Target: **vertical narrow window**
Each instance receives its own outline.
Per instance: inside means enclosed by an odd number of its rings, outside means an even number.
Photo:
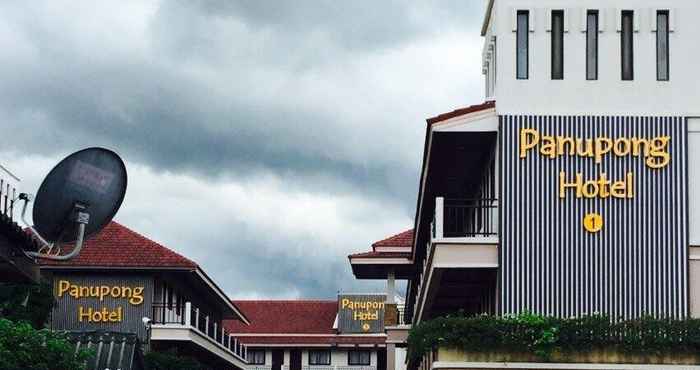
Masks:
[[[623,11],[621,15],[621,46],[622,76],[622,80],[628,81],[634,79],[634,47],[633,43],[634,23],[634,15],[633,11]]]
[[[669,11],[657,11],[657,80],[662,81],[669,81]]]
[[[553,10],[551,16],[551,78],[554,80],[562,80],[564,77],[564,10]]]
[[[599,25],[599,14],[597,10],[589,10],[587,14],[586,37],[586,75],[587,80],[598,80],[598,47]]]
[[[528,62],[529,54],[529,11],[517,11],[517,32],[516,36],[517,42],[516,59],[517,69],[516,73],[517,75],[517,79],[529,79],[529,60]]]

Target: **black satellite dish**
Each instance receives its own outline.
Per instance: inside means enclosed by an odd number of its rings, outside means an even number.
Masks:
[[[83,239],[98,232],[109,223],[119,209],[124,198],[127,184],[127,175],[124,163],[116,153],[108,149],[95,147],[81,150],[70,155],[57,164],[44,179],[35,198],[33,209],[34,231],[48,244],[77,242],[81,245]]]

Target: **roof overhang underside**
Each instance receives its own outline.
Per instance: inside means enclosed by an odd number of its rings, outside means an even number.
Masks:
[[[410,258],[405,257],[385,258],[373,258],[351,257],[350,262],[354,276],[358,279],[374,279],[383,280],[387,279],[389,273],[393,272],[395,278],[403,280],[410,279],[415,275],[415,267]]]

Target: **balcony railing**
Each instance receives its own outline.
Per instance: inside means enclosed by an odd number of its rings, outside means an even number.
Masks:
[[[182,304],[153,303],[152,316],[153,324],[180,326],[185,326],[207,337],[228,352],[243,361],[246,361],[247,355],[247,348],[236,338],[224,328],[220,321],[215,320],[212,315],[206,313],[193,305],[189,301]]]
[[[482,198],[474,199],[449,199],[438,197],[435,203],[435,211],[432,226],[431,224],[432,237],[437,239],[446,238],[459,238],[490,237],[497,236],[499,226],[498,221],[498,200]]]
[[[13,212],[17,196],[17,186],[20,180],[1,165],[0,166],[0,214],[1,214],[13,220]]]
[[[377,370],[377,367],[372,365],[305,365],[300,368],[303,370]],[[290,365],[283,365],[281,370],[290,370]]]

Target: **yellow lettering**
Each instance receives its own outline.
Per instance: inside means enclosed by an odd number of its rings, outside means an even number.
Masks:
[[[568,153],[569,157],[575,155],[575,143],[573,139],[574,138],[568,137],[557,136],[558,150],[558,155],[561,156]],[[565,146],[567,143],[569,147],[568,151],[565,150]]]
[[[577,172],[576,177],[576,181],[572,183],[566,183],[566,173],[562,171],[559,176],[560,179],[559,184],[559,197],[563,199],[566,198],[566,188],[576,188],[576,197],[579,198],[582,196],[582,174]]]
[[[650,157],[647,158],[646,161],[647,166],[654,169],[658,169],[666,166],[670,161],[670,156],[667,149],[668,147],[668,143],[671,137],[665,136],[654,138],[650,143],[650,152],[649,150]],[[661,161],[657,161],[658,158]]]
[[[555,159],[557,155],[557,151],[555,139],[553,137],[549,136],[543,136],[542,139],[543,144],[542,145],[540,149],[540,153],[545,156],[546,156],[552,159]]]
[[[137,287],[133,288],[133,293],[129,301],[132,305],[138,305],[142,303],[143,301],[143,297],[142,293],[144,288],[142,287]]]
[[[527,158],[527,150],[534,148],[538,144],[539,140],[539,134],[537,130],[531,129],[526,129],[522,128],[520,131],[520,158]]]
[[[62,297],[62,296],[65,292],[69,290],[70,286],[70,282],[65,280],[60,280],[58,284],[58,297]]]
[[[595,140],[595,163],[599,165],[602,161],[602,157],[609,152],[612,148],[612,139],[602,137]]]

